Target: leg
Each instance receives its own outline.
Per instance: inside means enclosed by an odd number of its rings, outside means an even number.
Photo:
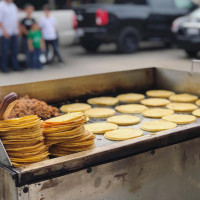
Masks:
[[[58,40],[56,39],[57,40],[53,40],[52,43],[55,55],[56,55],[59,61],[59,62],[63,62],[63,60],[60,54],[58,44]]]
[[[46,40],[45,39],[46,50],[46,54],[47,64],[49,60],[48,59],[49,49],[50,41]]]
[[[36,69],[37,67],[37,51],[35,48],[34,51],[32,53],[32,64],[31,65],[32,69]]]
[[[38,56],[37,63],[37,67],[38,69],[42,69],[43,67],[43,65],[40,60],[40,57],[42,53],[41,49],[37,49],[37,58]]]
[[[29,68],[31,67],[31,53],[28,48],[28,43],[27,38],[23,38],[23,44],[24,50],[26,57],[26,67]]]
[[[14,71],[15,70],[19,70],[20,68],[18,64],[17,56],[18,52],[18,39],[17,35],[13,35],[12,37],[11,35],[11,42],[10,40],[11,44],[11,59]]]
[[[7,39],[3,37],[1,37],[1,69],[3,72],[7,72],[9,71],[8,66],[8,61],[9,47],[9,43],[10,43],[9,39]]]

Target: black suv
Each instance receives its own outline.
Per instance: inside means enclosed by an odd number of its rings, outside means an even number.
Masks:
[[[131,53],[137,50],[140,41],[149,41],[160,40],[168,44],[172,41],[171,25],[173,20],[180,16],[184,15],[197,7],[189,0],[108,0],[103,4],[98,3],[96,4],[85,4],[75,9],[77,16],[78,26],[77,33],[80,37],[81,45],[88,51],[92,52],[97,50],[102,43],[116,43],[119,52],[126,53]]]

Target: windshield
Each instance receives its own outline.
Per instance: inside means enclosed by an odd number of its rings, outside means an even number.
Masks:
[[[148,0],[151,5],[155,7],[168,8],[173,8],[184,9],[188,9],[192,8],[194,4],[189,0],[164,0],[166,1],[160,0]]]
[[[184,9],[188,9],[193,7],[193,3],[189,0],[174,0],[175,5],[177,8]]]
[[[197,9],[190,14],[190,16],[196,18],[200,18],[200,8],[198,9]]]

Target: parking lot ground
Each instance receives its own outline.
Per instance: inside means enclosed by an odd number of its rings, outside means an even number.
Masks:
[[[191,59],[187,58],[184,51],[176,49],[166,49],[159,45],[153,48],[148,46],[143,46],[141,50],[134,54],[120,54],[116,53],[114,45],[105,45],[101,47],[100,52],[93,54],[89,54],[85,52],[82,48],[78,46],[66,47],[62,47],[61,51],[66,64],[59,66],[56,63],[51,65],[45,66],[43,70],[33,70],[27,69],[21,72],[13,72],[6,74],[0,73],[0,86],[9,85],[48,80],[70,77],[92,74],[108,72],[113,71],[117,71],[133,69],[148,67],[153,67],[153,66],[165,68],[175,69],[188,71],[191,67]]]

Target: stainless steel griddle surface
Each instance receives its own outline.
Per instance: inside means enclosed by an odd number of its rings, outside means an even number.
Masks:
[[[121,142],[119,141],[112,141],[107,139],[102,135],[104,134],[96,134],[95,143],[96,147],[101,147],[107,145],[114,144],[112,143]],[[153,121],[160,120],[160,119],[149,118],[145,117],[141,114],[129,114],[141,118],[141,122],[139,124],[127,126],[119,126],[119,129],[128,128],[133,128],[140,129],[140,126],[145,122],[149,121]],[[106,122],[107,118],[90,118],[88,122],[88,124],[98,122]],[[96,105],[92,107],[101,107],[110,108],[115,110],[115,106],[96,106]],[[196,124],[200,124],[200,118],[197,118],[197,121],[193,123],[189,123],[194,125]],[[155,133],[144,131],[144,135],[150,135]],[[114,115],[122,115],[125,113],[120,113],[116,111],[116,114]],[[176,127],[186,127],[188,124],[184,125],[179,125]],[[188,114],[192,115],[192,113],[183,113],[179,112],[178,114]],[[126,103],[120,103],[116,105],[125,105]],[[161,108],[167,108],[165,107],[158,107]],[[138,104],[140,103],[135,103]],[[151,108],[150,106],[149,108]],[[153,108],[155,108],[154,106]],[[171,130],[173,130],[172,128]]]

